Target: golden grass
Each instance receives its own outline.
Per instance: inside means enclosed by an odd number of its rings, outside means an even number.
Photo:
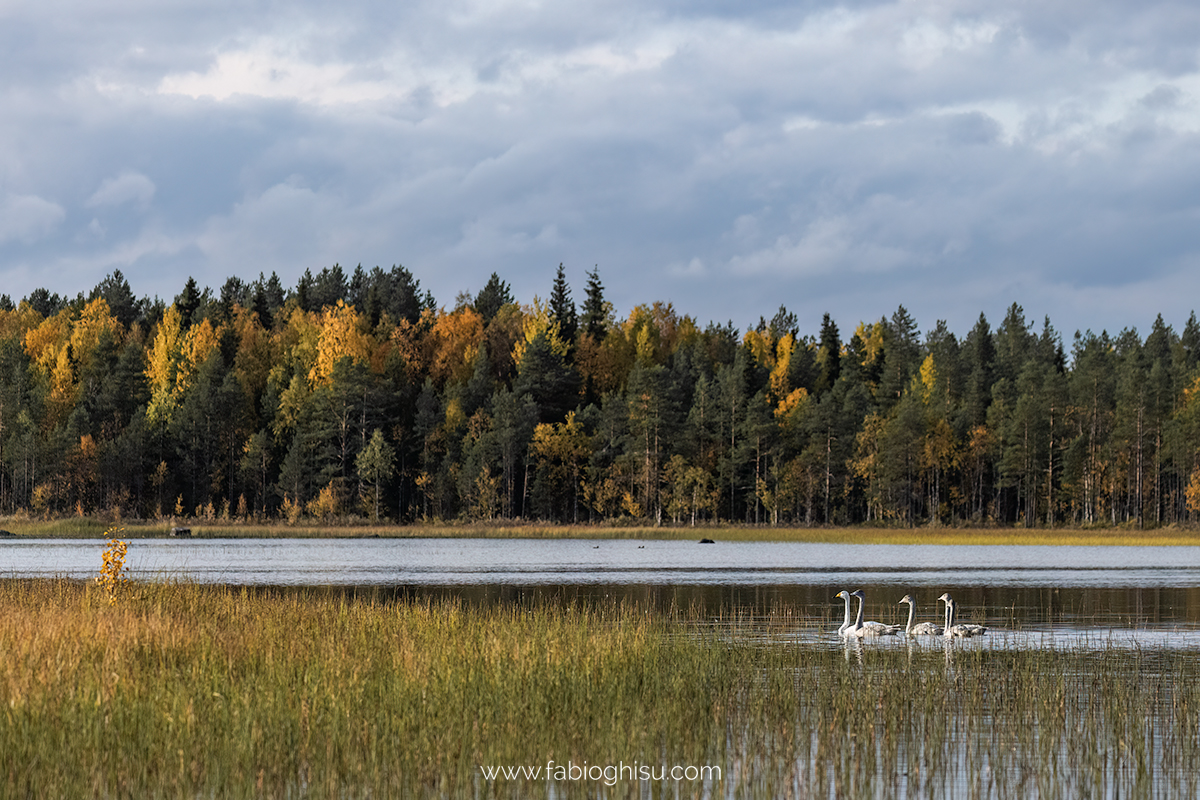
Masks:
[[[558,754],[562,761],[619,756],[628,747],[657,751],[668,728],[682,724],[688,735],[671,746],[696,757],[713,735],[710,702],[713,654],[694,640],[667,636],[662,621],[616,609],[469,608],[455,602],[383,604],[302,593],[259,593],[186,585],[151,585],[111,606],[104,591],[65,582],[12,581],[0,584],[6,624],[0,629],[0,795],[5,796],[288,796],[337,796],[343,791],[398,796],[461,790],[474,784],[480,763],[520,763],[530,755]]]
[[[625,539],[660,540],[774,541],[843,544],[1034,545],[1106,546],[1200,546],[1200,530],[1178,527],[1139,529],[1132,527],[1047,528],[953,527],[781,527],[742,525],[681,526],[563,525],[524,522],[383,524],[328,524],[308,520],[292,526],[282,523],[261,524],[219,521],[187,523],[196,538],[421,538]],[[16,518],[0,519],[0,527],[24,538],[99,538],[113,522],[91,517],[71,517],[51,520]],[[168,522],[127,521],[121,522],[129,538],[167,536],[171,526]]]
[[[707,621],[632,605],[554,607],[523,604],[482,607],[451,601],[382,601],[309,591],[253,591],[194,585],[138,585],[113,606],[99,587],[63,581],[0,581],[0,653],[0,797],[571,797],[705,794],[698,782],[602,785],[595,782],[483,781],[480,766],[558,763],[719,765],[723,774],[713,796],[946,796],[1011,797],[1140,796],[1195,796],[1200,784],[1200,665],[1193,652],[1106,648],[986,650],[965,642],[906,647],[903,643],[796,645],[790,635],[806,623],[784,613],[766,621]]]

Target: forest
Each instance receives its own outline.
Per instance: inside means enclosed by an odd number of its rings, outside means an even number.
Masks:
[[[994,330],[984,315],[961,337],[940,321],[924,333],[903,305],[888,318],[858,323],[848,338],[828,314],[808,331],[785,306],[744,333],[730,323],[700,323],[665,302],[638,305],[622,317],[606,299],[598,270],[589,271],[577,305],[562,265],[547,279],[547,297],[520,304],[500,276],[440,307],[405,267],[344,270],[336,264],[284,288],[278,277],[229,278],[217,294],[189,279],[173,302],[137,297],[119,270],[74,299],[39,288],[18,303],[0,295],[0,513],[49,517],[99,514],[138,519],[425,522],[511,520],[575,523],[826,525],[1157,526],[1188,523],[1200,509],[1200,330],[1194,312],[1178,333],[1159,316],[1144,339],[1136,331],[1075,333],[1068,349],[1048,318],[1037,327],[1015,302]]]

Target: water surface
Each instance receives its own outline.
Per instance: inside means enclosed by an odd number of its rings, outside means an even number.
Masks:
[[[957,599],[962,615],[1014,634],[1084,631],[1104,637],[1109,630],[1200,628],[1200,547],[852,545],[813,543],[739,542],[704,544],[676,540],[394,539],[143,539],[130,542],[128,561],[132,577],[145,580],[176,579],[241,586],[331,587],[388,594],[455,596],[482,602],[627,598],[661,607],[696,607],[715,617],[787,613],[799,628],[823,632],[839,623],[844,607],[833,596],[842,589],[864,588],[870,618],[901,624],[906,608],[896,603],[907,592],[917,597],[920,619],[934,619],[941,611],[935,597],[948,590]],[[0,540],[0,576],[90,578],[98,572],[104,540]]]

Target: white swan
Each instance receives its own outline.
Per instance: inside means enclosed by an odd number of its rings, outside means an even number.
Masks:
[[[850,595],[859,599],[859,606],[856,621],[853,627],[846,635],[858,638],[899,634],[901,627],[871,621],[863,622],[865,599],[865,594],[860,590],[856,590]]]
[[[988,628],[973,623],[955,624],[954,620],[956,611],[956,604],[947,592],[937,599],[946,604],[944,638],[968,638],[984,634]]]
[[[851,596],[847,591],[843,590],[835,596],[843,599],[845,603],[845,615],[843,624],[839,627],[838,632],[839,636],[846,638],[850,637],[854,624],[852,619],[851,602]]]
[[[922,622],[914,625],[915,609],[915,602],[911,595],[907,595],[898,603],[902,604],[907,603],[910,608],[907,623],[905,629],[906,636],[939,636],[943,634],[944,629],[930,622]]]

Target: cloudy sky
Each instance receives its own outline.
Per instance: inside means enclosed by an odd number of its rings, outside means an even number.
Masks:
[[[982,311],[995,326],[1014,301],[1040,326],[1044,314],[1068,337],[1077,329],[1148,328],[1158,312],[1179,330],[1200,295],[1200,5],[1144,0],[912,0],[901,2],[791,0],[442,0],[307,2],[0,0],[0,291],[19,299],[38,286],[73,295],[120,268],[137,294],[174,298],[189,275],[217,291],[227,276],[276,272],[290,286],[305,268],[405,265],[446,306],[497,271],[523,302],[546,293],[561,261],[580,300],[587,270],[596,266],[619,313],[642,301],[666,300],[702,321],[731,319],[741,329],[785,303],[814,335],[827,310],[845,331],[906,305],[924,330],[942,318],[963,335]]]

